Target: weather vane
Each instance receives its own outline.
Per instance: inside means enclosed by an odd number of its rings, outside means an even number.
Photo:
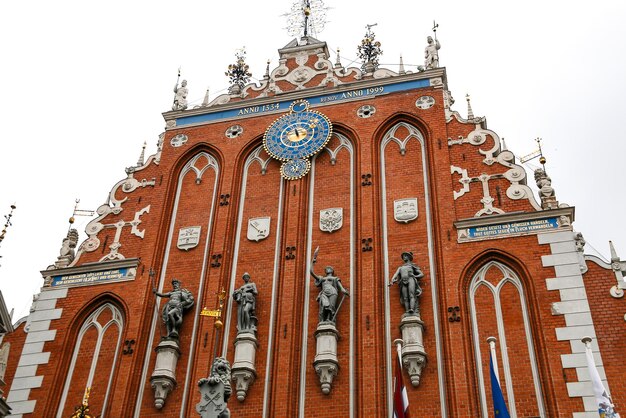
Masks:
[[[94,215],[95,211],[91,210],[87,210],[79,209],[78,206],[80,202],[80,199],[75,199],[75,205],[74,209],[73,214],[69,219],[69,222],[70,226],[69,227],[70,229],[75,221],[75,217],[78,216],[83,216],[90,217]]]
[[[541,146],[542,138],[537,137],[535,140],[536,141],[538,145],[538,149],[531,153],[524,156],[520,158],[520,163],[525,163],[535,158],[539,157],[539,161],[545,173],[545,164],[547,160],[546,159],[543,155]]]
[[[301,33],[304,38],[310,35],[316,35],[323,31],[326,21],[326,13],[328,9],[322,0],[299,0],[294,2],[289,12],[284,14],[287,19],[287,29],[290,36],[299,36]]]

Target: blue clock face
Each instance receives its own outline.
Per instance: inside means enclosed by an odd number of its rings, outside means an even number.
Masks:
[[[315,154],[323,148],[330,139],[332,132],[332,125],[326,116],[316,111],[308,109],[308,102],[301,100],[293,103],[290,108],[290,113],[278,118],[266,131],[263,143],[268,154],[281,161],[303,159]]]

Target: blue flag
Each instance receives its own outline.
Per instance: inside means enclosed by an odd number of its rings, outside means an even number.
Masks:
[[[494,411],[494,416],[497,418],[510,418],[510,417],[503,395],[499,382],[496,376],[494,371],[493,362],[490,353],[490,373],[492,394]]]

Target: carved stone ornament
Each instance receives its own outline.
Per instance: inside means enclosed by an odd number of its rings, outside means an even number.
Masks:
[[[435,99],[431,96],[426,96],[428,95],[419,97],[415,103],[416,107],[423,110],[426,110],[430,108],[435,104]]]
[[[196,247],[198,245],[201,231],[201,226],[194,226],[190,227],[180,228],[179,232],[177,244],[177,248],[186,251]]]
[[[407,223],[414,220],[418,218],[418,209],[417,198],[408,198],[404,199],[394,200],[394,219],[398,222]]]
[[[155,350],[157,354],[154,370],[150,379],[151,386],[155,392],[154,395],[155,399],[154,404],[157,409],[163,408],[166,399],[168,395],[177,385],[175,373],[178,360],[180,356],[181,352],[177,342],[172,340],[162,340],[158,345]]]
[[[343,208],[329,208],[320,210],[320,219],[319,224],[320,230],[327,232],[331,232],[338,230],[342,227],[343,223]]]
[[[242,126],[240,125],[233,125],[228,128],[225,132],[225,136],[228,138],[233,139],[238,137],[242,135],[244,130]]]
[[[171,139],[170,143],[172,147],[179,147],[183,145],[188,141],[188,137],[186,135],[182,134],[178,134]]]
[[[316,355],[313,364],[315,370],[319,378],[322,393],[326,395],[330,393],[333,381],[339,370],[339,364],[337,354],[337,350],[338,332],[334,325],[329,323],[320,323],[315,333],[316,341]]]
[[[409,374],[412,386],[415,387],[419,386],[422,371],[427,361],[427,355],[424,349],[423,342],[423,332],[424,324],[417,315],[406,315],[402,317],[400,328],[401,328],[403,344],[402,349],[402,364]]]
[[[225,418],[231,416],[227,403],[232,392],[231,379],[231,370],[230,363],[224,357],[217,357],[213,362],[212,369],[209,377],[200,379],[198,383],[201,397],[200,402],[196,404],[196,410],[202,418]]]
[[[256,218],[250,218],[248,222],[247,238],[252,241],[257,241],[257,242],[266,238],[269,236],[270,229],[270,225],[271,217],[260,217]]]

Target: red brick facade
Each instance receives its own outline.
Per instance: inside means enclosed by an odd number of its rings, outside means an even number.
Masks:
[[[479,119],[466,121],[450,109],[444,69],[401,75],[336,76],[338,81],[319,86],[329,74],[315,74],[300,91],[289,81],[277,80],[273,91],[248,89],[246,98],[229,97],[227,103],[165,114],[168,126],[158,153],[128,176],[141,183],[128,193],[123,185],[114,189],[108,208],[116,208],[98,222],[106,227],[91,235],[99,241],[93,250],[84,243],[71,268],[102,269],[118,233],[117,222],[141,221],[120,228],[118,253],[137,266],[133,280],[44,287],[41,294],[64,288],[68,293],[41,311],[61,313],[51,319],[42,352],[50,357],[38,364],[33,376],[44,377],[26,395],[34,417],[68,416],[81,400],[91,372],[90,406],[93,413],[114,417],[196,417],[195,406],[199,401],[198,380],[208,375],[214,351],[233,362],[237,304],[228,299],[223,313],[224,329],[217,335],[213,319],[199,315],[201,308],[216,309],[217,295],[222,288],[230,295],[247,271],[258,288],[256,377],[242,403],[233,395],[228,403],[233,417],[389,416],[392,340],[401,337],[399,326],[403,311],[396,286],[386,286],[404,251],[411,251],[425,275],[420,305],[427,363],[415,388],[405,374],[412,417],[472,417],[492,415],[488,336],[499,336],[496,351],[505,398],[518,417],[567,417],[589,410],[566,384],[586,380],[577,375],[577,367],[564,367],[562,355],[576,355],[564,333],[576,333],[554,306],[565,299],[548,281],[576,274],[561,274],[558,266],[579,268],[579,261],[558,257],[561,242],[575,258],[572,207],[543,212],[526,184],[532,182],[501,148],[499,138]],[[298,98],[306,98],[333,122],[334,135],[325,149],[312,159],[313,170],[300,180],[281,180],[280,163],[259,149],[266,128]],[[582,291],[576,300],[589,305],[594,329],[616,407],[624,405],[624,373],[619,365],[624,346],[623,299],[612,298],[607,292],[615,283],[614,272],[589,261]],[[196,306],[186,315],[180,334],[181,355],[176,370],[177,387],[169,394],[162,410],[156,409],[149,380],[163,328],[152,287],[167,291],[175,277],[195,296]],[[316,274],[329,264],[350,292],[337,318],[339,371],[329,395],[324,395],[312,364],[316,351],[317,291],[308,272],[311,255],[320,246]],[[548,218],[560,222],[540,230],[504,232],[489,239],[471,235],[476,228]],[[21,327],[5,338],[12,346],[7,382],[10,389],[26,335]],[[394,220],[394,200],[417,197],[418,218],[407,223]],[[320,209],[343,208],[343,226],[330,234],[318,228]],[[270,216],[270,236],[257,242],[245,237],[249,218]],[[81,331],[90,316],[106,303],[113,307],[103,312],[97,322],[104,326],[119,311],[120,323],[105,330],[99,346],[97,326]],[[187,251],[176,248],[179,229],[201,225],[199,245]],[[296,63],[297,51],[282,51],[287,69],[314,68],[319,56],[311,53],[306,64]],[[262,106],[281,102],[280,110],[219,117],[220,112]],[[416,99],[430,95],[436,103],[426,110],[416,106]],[[235,123],[244,129],[240,137],[228,138],[224,132]],[[363,104],[376,107],[371,117],[362,118],[356,113]],[[466,170],[470,189],[463,193],[462,175],[454,167]],[[171,139],[182,134],[189,138],[182,146],[172,147]],[[315,97],[338,96],[336,100],[316,104]],[[182,118],[192,115],[200,118],[188,124]],[[390,87],[404,82],[410,87],[394,89]],[[219,116],[202,121],[203,114]],[[363,95],[344,95],[359,90]]]

